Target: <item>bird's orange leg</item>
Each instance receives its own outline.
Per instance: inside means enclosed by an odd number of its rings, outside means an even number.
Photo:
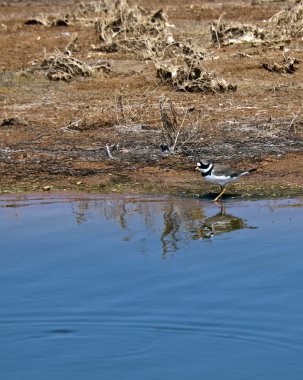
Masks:
[[[224,194],[226,190],[225,186],[221,186],[221,191],[219,195],[214,199],[215,202]]]

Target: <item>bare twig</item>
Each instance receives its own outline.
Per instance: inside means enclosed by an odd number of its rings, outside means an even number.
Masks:
[[[220,50],[221,46],[220,40],[218,35],[218,31],[220,24],[222,17],[223,19],[224,14],[225,13],[221,14],[217,22],[217,25],[215,29],[214,27],[214,29],[216,40],[218,44],[218,47]]]
[[[294,127],[295,121],[300,115],[302,112],[302,106],[301,109],[295,114],[290,123],[288,127],[288,133],[292,132],[293,129],[296,129],[292,127]]]
[[[179,136],[182,130],[185,120],[187,116],[188,109],[186,109],[185,113],[184,111],[184,116],[180,125],[177,131],[174,141],[173,145],[171,149],[174,151],[178,141]]]
[[[105,149],[107,154],[110,159],[115,159],[112,155],[110,150],[110,146],[107,144],[106,143]]]
[[[117,101],[117,105],[121,113],[122,119],[125,120],[125,116],[124,111],[123,102],[122,95],[118,95]]]

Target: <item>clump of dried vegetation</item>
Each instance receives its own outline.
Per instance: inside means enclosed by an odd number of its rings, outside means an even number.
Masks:
[[[191,40],[183,41],[176,41],[172,33],[172,26],[168,21],[167,15],[161,9],[154,12],[149,12],[135,5],[131,6],[124,0],[116,0],[112,2],[108,0],[103,0],[102,5],[99,9],[99,17],[96,23],[97,32],[100,44],[94,47],[95,50],[107,53],[122,52],[130,52],[145,59],[151,59],[155,64],[158,78],[162,81],[181,91],[200,92],[213,92],[236,91],[236,86],[229,84],[223,79],[216,77],[214,73],[208,73],[202,68],[200,63],[207,55],[206,51],[198,45],[196,41]],[[172,59],[172,63],[167,62]]]
[[[149,51],[147,50],[155,51],[158,49],[164,49],[167,44],[171,43],[173,39],[167,17],[165,13],[162,9],[151,13],[144,10],[136,5],[132,7],[128,4],[126,0],[114,0],[116,1],[103,0],[103,6],[99,13],[99,18],[96,22],[96,28],[100,44],[96,49],[105,52],[109,53],[121,51],[134,52]]]
[[[47,77],[51,80],[62,80],[69,81],[79,76],[88,77],[92,75],[93,69],[87,64],[81,61],[76,58],[68,56],[58,50],[53,53],[45,57],[44,61],[42,63],[41,68],[47,70]]]
[[[93,65],[90,65],[76,58],[69,55],[65,54],[58,50],[46,56],[40,67],[47,72],[47,77],[51,80],[59,80],[70,81],[78,77],[89,77],[93,75],[96,71],[102,70],[109,71],[111,66],[106,62],[100,62]]]
[[[166,14],[162,9],[153,12],[149,12],[136,5],[130,6],[126,0],[116,0],[112,2],[108,0],[103,0],[103,5],[99,13],[99,17],[95,24],[100,43],[94,47],[94,50],[107,53],[124,52],[128,52],[133,53],[144,59],[161,60],[167,59],[181,55],[197,59],[203,59],[207,53],[204,49],[199,46],[193,41],[176,41],[172,31],[174,26],[170,23]]]
[[[303,36],[303,0],[299,1],[296,1],[289,7],[277,13],[269,19],[270,22],[274,28],[274,33],[280,36],[285,39],[294,38],[298,38]]]
[[[249,43],[256,44],[260,44],[264,42],[266,35],[264,29],[259,28],[255,26],[246,24],[242,24],[238,22],[224,22],[220,17],[217,22],[213,22],[210,28],[211,34],[211,38],[213,43],[219,46],[223,45],[236,44]]]
[[[240,44],[248,43],[253,46],[264,45],[264,44],[273,46],[276,44],[280,47],[280,43],[291,43],[293,38],[299,38],[303,36],[303,0],[299,1],[294,1],[285,9],[277,13],[270,18],[263,28],[261,28],[255,25],[224,21],[221,16],[216,22],[213,22],[210,28],[212,42],[220,47],[221,45]]]
[[[297,69],[297,64],[299,64],[299,60],[295,58],[291,57],[283,56],[283,61],[282,63],[270,62],[263,63],[262,65],[267,71],[285,74],[290,74],[294,73]]]
[[[131,6],[126,0],[114,0],[116,1],[103,0],[98,8],[94,10],[98,15],[97,20],[95,22],[99,44],[93,47],[94,50],[109,53],[123,52],[124,53],[133,53],[138,57],[145,59],[158,60],[168,59],[179,55],[186,56],[197,59],[203,59],[207,55],[206,50],[197,45],[194,41],[176,41],[172,31],[174,26],[170,23],[166,14],[162,9],[153,12],[149,12],[135,4]]]
[[[40,14],[40,15],[36,17],[30,18],[23,24],[28,25],[32,25],[53,26],[69,26],[74,20],[75,22],[75,15],[66,14],[62,16],[60,15],[48,15]]]
[[[177,60],[172,63],[159,62],[156,64],[157,70],[157,77],[164,83],[171,85],[174,88],[180,91],[193,92],[215,92],[236,91],[236,85],[229,84],[225,79],[216,77],[215,73],[206,71],[198,60],[191,60],[186,58]]]

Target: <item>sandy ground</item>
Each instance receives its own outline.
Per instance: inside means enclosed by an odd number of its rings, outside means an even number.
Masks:
[[[162,9],[166,12],[175,40],[192,40],[207,52],[208,59],[203,60],[203,67],[236,86],[238,90],[227,92],[181,92],[160,81],[153,61],[128,51],[109,53],[100,52],[95,49],[100,43],[94,22],[90,22],[87,15],[79,13],[80,2],[73,1],[0,1],[0,188],[0,192],[32,191],[59,189],[101,192],[138,193],[206,194],[217,190],[216,186],[208,186],[194,169],[197,159],[204,158],[242,169],[256,167],[257,172],[230,187],[230,193],[239,196],[301,195],[303,187],[303,111],[303,62],[302,37],[278,44],[262,44],[248,43],[225,45],[212,43],[210,36],[210,25],[221,17],[225,20],[251,24],[264,27],[271,16],[286,8],[287,1],[264,2],[254,5],[249,1],[192,1],[168,0],[136,1],[147,12]],[[51,81],[41,66],[46,56],[58,49],[63,51],[76,35],[79,41],[71,56],[92,65],[97,62],[108,65],[110,70],[101,70],[88,77],[81,76],[69,81]],[[166,144],[158,102],[165,97],[171,99],[180,120],[184,120],[184,125],[194,125],[196,129],[189,143],[182,145],[172,155],[162,151],[161,144]],[[295,72],[270,72],[264,68],[264,64],[283,63],[284,56],[296,59]],[[25,25],[30,19],[59,20],[66,18],[67,13],[70,21],[63,25]],[[110,147],[110,158],[106,146]],[[92,3],[83,1],[84,6]]]

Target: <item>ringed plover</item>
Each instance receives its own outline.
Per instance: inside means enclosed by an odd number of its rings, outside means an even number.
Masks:
[[[223,195],[226,190],[225,186],[230,182],[238,179],[244,175],[255,172],[257,169],[241,170],[235,169],[203,160],[197,162],[196,168],[201,174],[204,179],[212,183],[216,184],[220,186],[221,190],[220,194],[213,200],[216,201]]]

